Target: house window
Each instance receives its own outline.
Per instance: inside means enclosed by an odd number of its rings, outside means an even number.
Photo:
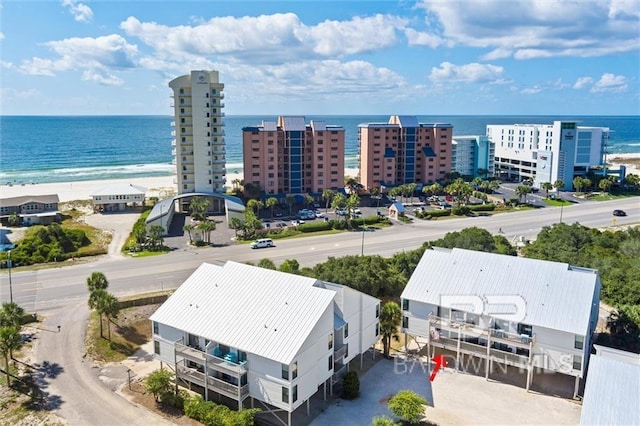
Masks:
[[[378,305],[380,304],[376,305],[376,318],[379,318],[380,312],[380,305]]]
[[[344,339],[348,338],[349,332],[349,325],[347,322],[344,327]]]
[[[403,316],[402,324],[402,328],[407,329],[409,328],[409,318],[407,316]]]
[[[379,323],[376,323],[375,334],[375,336],[379,336]]]
[[[328,370],[332,370],[333,368],[333,355],[330,355],[328,359]]]
[[[584,347],[584,336],[576,335],[575,334],[574,344],[574,348],[577,349],[583,349]]]
[[[519,323],[517,327],[518,334],[525,335],[529,335],[527,336],[532,337],[532,326],[530,325],[523,324]]]
[[[409,300],[407,299],[402,299],[402,310],[408,311],[409,309]]]
[[[160,342],[158,341],[154,341],[154,353],[159,355],[160,353]]]
[[[283,379],[288,380],[289,380],[289,366],[285,364],[282,364],[281,367],[281,375]]]
[[[578,355],[573,355],[573,369],[576,370],[581,370],[582,364],[582,356]]]
[[[293,401],[291,402],[295,402],[297,401],[298,393],[298,387],[296,384],[293,388],[293,393],[292,397]]]
[[[291,380],[297,379],[298,373],[297,361],[292,364],[292,368],[291,370],[292,376]],[[294,400],[295,402],[295,398],[294,396]]]
[[[328,350],[331,350],[333,347],[333,333],[330,333],[328,337]]]
[[[289,391],[288,387],[282,386],[281,390],[282,396],[282,402],[289,403]]]
[[[153,324],[153,334],[159,334],[159,327],[158,323],[154,321]]]

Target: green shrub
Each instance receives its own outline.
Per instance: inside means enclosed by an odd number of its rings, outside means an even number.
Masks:
[[[359,395],[360,382],[357,373],[354,371],[350,371],[345,374],[343,381],[343,385],[342,398],[351,400],[357,398]]]
[[[461,216],[469,214],[470,210],[469,207],[465,206],[455,206],[451,209],[451,213],[454,215]]]
[[[426,213],[432,217],[440,217],[447,216],[451,215],[451,210],[449,209],[443,209],[441,210],[430,210]]]
[[[494,211],[496,207],[495,204],[491,203],[486,203],[488,204],[484,204],[469,206],[470,211]]]
[[[401,390],[388,401],[388,408],[392,411],[395,416],[399,417],[410,424],[418,424],[424,416],[424,407],[427,403],[426,399],[422,396],[411,390]]]
[[[395,426],[398,424],[394,420],[387,416],[377,416],[372,419],[372,426]]]
[[[305,233],[324,231],[332,229],[330,222],[320,221],[311,222],[302,224],[297,227],[298,231]]]

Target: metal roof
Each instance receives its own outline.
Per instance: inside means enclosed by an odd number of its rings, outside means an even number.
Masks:
[[[26,204],[31,203],[35,203],[50,204],[59,203],[59,198],[58,194],[49,194],[47,195],[31,195],[12,197],[4,198],[0,198],[0,206],[5,207],[19,207]]]
[[[277,123],[274,121],[264,121],[263,119],[262,126],[262,130],[267,131],[277,131]]]
[[[592,355],[590,359],[580,421],[580,425],[640,425],[640,365],[636,363],[623,361],[619,358],[613,358],[603,355]]]
[[[228,261],[222,266],[203,263],[149,319],[219,343],[286,364],[290,364],[324,312],[333,307],[335,292],[324,288],[315,287],[317,280],[305,277]]]
[[[398,116],[393,116],[391,117],[389,123],[396,122],[401,126],[399,127],[417,127],[420,125],[416,116],[406,116],[400,115]]]
[[[573,267],[565,263],[554,262],[454,248],[450,249],[434,248],[425,252],[402,294],[402,298],[441,306],[441,295],[469,295],[483,297],[496,295],[521,296],[525,303],[525,316],[521,323],[563,331],[584,336],[587,332],[593,303],[598,303],[599,294],[594,298],[594,294],[599,288],[599,278],[596,270]],[[508,315],[490,314],[495,318],[509,319]]]
[[[280,123],[284,131],[306,131],[305,117],[303,116],[282,116]]]
[[[311,120],[310,122],[310,126],[312,127],[314,131],[325,131],[327,127],[326,122],[322,120]]]
[[[131,184],[116,184],[100,188],[91,193],[91,197],[100,196],[123,195],[142,195],[144,196],[146,192],[146,188],[139,186]]]

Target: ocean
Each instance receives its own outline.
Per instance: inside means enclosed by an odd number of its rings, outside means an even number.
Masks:
[[[0,116],[0,184],[13,183],[42,183],[158,176],[174,175],[175,168],[172,164],[171,128],[172,116]],[[640,116],[418,116],[419,122],[436,123],[449,123],[454,126],[454,135],[485,134],[485,125],[490,124],[504,124],[525,123],[550,124],[555,120],[577,120],[581,126],[609,127],[612,131],[608,153],[640,153]],[[225,116],[225,135],[227,154],[227,169],[229,173],[242,171],[242,128],[259,124],[264,120],[276,120],[277,116]],[[387,122],[389,116],[309,116],[305,120],[323,120],[328,124],[342,125],[345,129],[345,161],[348,168],[357,168],[358,140],[357,124],[368,122]]]

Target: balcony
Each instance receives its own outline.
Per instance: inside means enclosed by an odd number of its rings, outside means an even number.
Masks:
[[[174,139],[176,138],[172,139],[171,144],[171,146],[176,146],[176,139]]]
[[[343,366],[336,370],[334,365],[334,373],[332,376],[331,381],[332,379],[332,384],[336,384],[338,382],[343,378],[346,373],[346,365],[341,365]]]
[[[235,400],[243,400],[249,393],[249,388],[247,384],[240,387],[236,385],[214,377],[209,376],[207,379],[207,387],[215,392],[226,396]],[[178,377],[182,379],[203,387],[205,386],[205,374],[196,369],[183,366],[178,366]]]
[[[206,360],[207,368],[215,370],[225,374],[235,375],[239,376],[247,372],[246,361],[238,363],[234,363],[213,355],[208,354],[198,349],[176,343],[175,348],[176,355],[182,357],[187,360],[203,365]],[[189,181],[183,181],[186,183]]]
[[[334,360],[339,360],[343,359],[348,349],[348,344],[345,344],[340,347],[334,347]]]

